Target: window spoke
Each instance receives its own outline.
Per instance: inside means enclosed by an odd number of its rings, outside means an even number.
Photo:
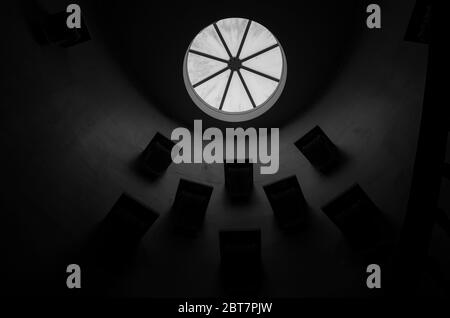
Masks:
[[[245,66],[241,66],[241,68],[250,72],[254,73],[258,75],[269,79],[274,81],[278,82],[281,80],[263,73],[250,68]]]
[[[232,79],[234,71],[232,70],[230,73],[228,80],[226,84],[226,85],[222,98],[220,105],[219,110],[221,110],[225,101],[226,96]]]
[[[208,81],[224,72],[230,68],[228,66],[224,68],[209,76],[193,85],[194,88]]]
[[[232,58],[231,52],[230,51],[220,31],[216,23],[213,24],[213,25],[223,45],[226,50],[227,54],[228,54],[229,58]]]
[[[238,59],[240,55],[245,41],[251,24],[251,20],[248,20],[248,22],[242,38],[238,51],[236,56]]]
[[[242,76],[241,72],[238,70],[237,72],[241,81],[248,96],[252,104],[253,108],[256,108],[256,105],[251,95],[249,90],[243,77]]]
[[[277,43],[260,51],[253,54],[243,59],[241,59],[241,62],[244,62],[257,56],[262,54],[275,48],[279,46],[279,44]]]
[[[228,61],[224,59],[218,57],[205,53],[191,49],[190,48],[189,52],[194,54],[202,56],[208,58],[212,59],[228,64]]]

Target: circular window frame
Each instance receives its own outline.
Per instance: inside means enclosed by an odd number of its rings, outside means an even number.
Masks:
[[[219,120],[229,122],[242,122],[251,120],[260,116],[271,108],[277,101],[283,92],[287,78],[287,61],[285,53],[281,44],[276,37],[270,30],[266,28],[276,40],[277,46],[280,50],[282,59],[282,66],[281,75],[277,86],[272,94],[268,97],[264,103],[252,109],[240,112],[226,112],[219,109],[215,108],[207,103],[197,94],[189,77],[187,63],[192,44],[197,36],[207,28],[212,25],[216,25],[218,22],[229,18],[218,20],[202,29],[194,38],[190,43],[184,57],[183,66],[183,77],[185,86],[188,93],[194,103],[198,107],[204,112],[210,116]],[[255,20],[245,19],[249,21],[259,23]],[[265,25],[259,24],[262,25],[265,29]]]

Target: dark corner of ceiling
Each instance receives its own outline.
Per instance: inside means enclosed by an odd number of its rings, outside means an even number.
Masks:
[[[150,100],[152,104],[167,116],[182,125],[192,125],[193,119],[203,119],[206,126],[214,125],[218,127],[231,126],[281,127],[294,119],[314,104],[333,81],[348,58],[358,38],[358,30],[355,11],[361,9],[362,5],[356,0],[341,2],[330,0],[323,0],[298,4],[277,1],[215,2],[198,2],[178,4],[170,2],[143,2],[118,0],[106,2],[99,0],[92,7],[99,32],[112,56],[116,58],[123,69],[137,89]],[[189,45],[198,32],[213,22],[228,17],[239,17],[248,18],[263,24],[277,37],[285,52],[287,60],[287,80],[283,93],[274,106],[260,117],[244,123],[223,123],[208,116],[197,107],[190,98],[186,90],[182,75],[183,59]]]

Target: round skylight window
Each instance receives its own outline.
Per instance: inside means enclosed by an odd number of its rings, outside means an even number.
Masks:
[[[272,33],[266,28],[257,22],[241,18],[228,18],[219,21],[205,28],[194,38],[185,56],[183,68],[184,81],[188,92],[195,104],[209,115],[218,119],[233,122],[249,120],[259,116],[273,106],[283,90],[286,80],[286,57],[280,44]]]

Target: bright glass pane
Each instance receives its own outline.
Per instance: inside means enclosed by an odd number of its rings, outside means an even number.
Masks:
[[[216,31],[212,25],[206,28],[197,35],[191,45],[191,49],[195,50],[211,55],[224,59],[228,59],[229,58],[227,53],[221,42],[221,41]]]
[[[196,93],[208,104],[213,107],[219,109],[222,98],[230,72],[231,71],[227,70],[219,75],[204,83],[200,85],[195,88]]]
[[[188,69],[188,73],[191,84],[194,85],[202,80],[215,73],[227,67],[227,64],[222,62],[192,53],[189,53],[188,58],[187,65]]]
[[[260,76],[242,69],[240,71],[245,81],[254,101],[257,107],[259,106],[267,100],[273,93],[278,86],[278,82]]]
[[[214,25],[210,25],[197,35],[190,46],[190,50],[195,50],[211,56],[209,57],[189,52],[187,56],[186,70],[191,87],[202,101],[212,107],[219,109],[230,73],[232,76],[222,109],[223,112],[241,112],[253,109],[252,103],[242,83],[236,70],[239,69],[244,79],[256,107],[265,103],[274,93],[278,87],[278,82],[243,69],[234,61],[227,63],[230,59]],[[242,65],[261,73],[281,80],[283,69],[284,57],[280,47],[276,47],[245,61]],[[259,23],[252,21],[245,39],[239,59],[244,59],[278,43],[272,33]],[[216,25],[233,57],[236,57],[249,20],[241,18],[229,18],[218,21]],[[231,67],[235,71],[228,70],[193,88],[193,86],[226,67]],[[224,63],[213,58],[223,59]]]
[[[260,51],[277,43],[275,38],[270,31],[260,24],[256,22],[252,21],[247,37],[242,50],[240,58],[244,58]]]
[[[252,109],[253,107],[245,90],[239,78],[238,74],[234,73],[230,85],[222,110],[228,112],[240,112]]]
[[[282,54],[280,48],[276,47],[262,54],[243,62],[243,65],[250,68],[270,76],[280,79],[281,77],[283,60],[282,59]]]
[[[236,57],[239,47],[247,25],[248,21],[247,19],[237,18],[231,18],[227,19],[223,19],[216,23],[233,57]]]

